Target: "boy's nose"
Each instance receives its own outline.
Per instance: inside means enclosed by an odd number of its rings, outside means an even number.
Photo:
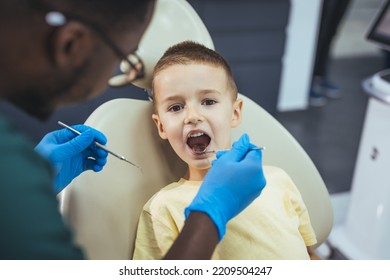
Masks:
[[[185,120],[185,124],[195,124],[204,120],[204,118],[201,113],[197,109],[192,107],[188,107],[187,110],[187,112]]]

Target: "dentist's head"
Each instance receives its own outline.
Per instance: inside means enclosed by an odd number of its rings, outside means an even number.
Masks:
[[[0,5],[0,36],[1,40],[0,49],[1,56],[0,61],[1,76],[0,83],[0,98],[10,101],[28,113],[43,119],[49,116],[57,106],[72,103],[86,99],[103,91],[117,64],[136,50],[141,37],[149,23],[152,16],[155,0],[119,0],[115,1],[99,0],[66,0],[49,1],[45,0],[1,0]],[[142,73],[141,65],[133,64],[139,74],[133,77],[138,78]]]

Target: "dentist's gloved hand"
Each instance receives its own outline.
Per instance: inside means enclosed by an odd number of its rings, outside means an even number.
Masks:
[[[239,140],[234,143],[231,150],[227,152],[218,152],[217,157],[205,178],[197,194],[192,202],[185,210],[186,219],[191,211],[199,211],[208,214],[215,224],[219,233],[220,241],[225,234],[227,222],[237,215],[251,203],[255,198],[259,196],[266,184],[266,180],[263,173],[262,160],[262,150],[250,150],[254,145],[250,143],[249,136],[245,133]]]
[[[58,130],[47,134],[35,148],[37,152],[50,161],[56,173],[55,184],[55,190],[57,194],[76,177],[82,173],[83,171],[90,170],[97,172],[101,171],[106,163],[108,153],[98,147],[92,142],[96,141],[104,145],[106,144],[107,140],[105,136],[100,132],[90,127],[82,125],[71,126],[83,134],[78,135],[67,129]]]

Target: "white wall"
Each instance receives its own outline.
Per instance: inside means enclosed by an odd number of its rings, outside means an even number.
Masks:
[[[308,105],[308,97],[311,75],[314,61],[321,6],[322,0],[292,0],[288,27],[287,28],[287,37],[285,49],[279,94],[277,107],[278,111],[285,111],[306,109]]]
[[[314,61],[317,32],[319,25],[319,19],[322,0],[291,0],[291,6],[289,22],[287,30],[287,39],[283,61],[284,65],[283,67],[277,107],[278,111],[286,111],[306,109],[308,106],[308,96],[310,88],[310,78]],[[366,40],[366,34],[381,4],[385,0],[352,0],[349,5],[346,15],[340,26],[339,30],[335,38],[331,53],[333,57],[338,58],[373,55],[381,55],[378,46],[371,43]]]

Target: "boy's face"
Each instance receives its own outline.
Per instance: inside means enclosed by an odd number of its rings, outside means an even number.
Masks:
[[[153,114],[153,119],[158,129],[160,137],[168,140],[178,156],[188,164],[190,169],[207,170],[216,154],[210,153],[203,153],[203,151],[214,151],[230,148],[230,140],[231,128],[240,124],[242,100],[233,100],[226,74],[223,68],[205,64],[190,64],[188,65],[173,65],[159,72],[154,79],[154,95],[157,114]]]

